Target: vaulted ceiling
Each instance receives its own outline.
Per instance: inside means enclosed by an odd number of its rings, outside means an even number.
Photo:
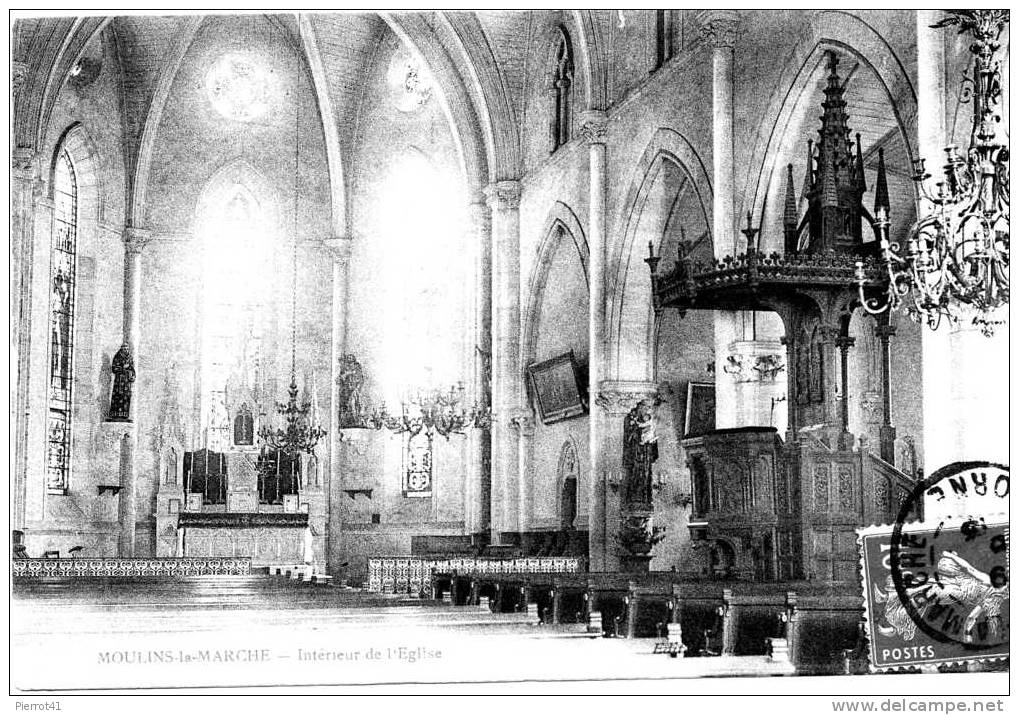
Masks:
[[[531,48],[540,31],[541,11],[489,11],[475,13],[461,12],[412,13],[384,15],[378,13],[280,14],[253,16],[281,32],[304,53],[316,83],[320,106],[329,111],[326,130],[334,129],[343,155],[354,134],[365,73],[379,44],[389,31],[421,44],[417,48],[428,62],[437,59],[449,67],[461,95],[448,97],[453,120],[474,120],[491,157],[493,146],[511,147],[510,155],[519,156],[519,135],[529,84],[541,80],[542,68],[536,67]],[[146,128],[158,123],[160,93],[166,91],[185,53],[203,23],[216,22],[216,16],[169,16],[147,15],[106,18],[19,18],[14,27],[12,52],[14,59],[32,58],[25,83],[59,85],[85,47],[103,37],[115,46],[122,70],[122,104],[129,176],[133,174]],[[876,163],[876,148],[883,145],[890,172],[908,173],[908,154],[898,135],[898,120],[889,109],[888,96],[873,71],[845,52],[839,71],[846,79],[851,129],[861,132],[863,148],[871,165]],[[21,113],[16,132],[16,146],[34,147],[42,144],[34,132],[46,123],[49,109],[39,97],[39,105]],[[601,13],[593,23],[592,46],[605,45],[600,23],[613,21],[611,13]],[[818,113],[823,74],[817,87],[809,89],[810,114]],[[798,146],[816,135],[816,122],[803,121]],[[511,159],[507,171],[518,171],[517,162]],[[52,97],[57,93],[48,88],[45,96]],[[500,171],[488,167],[495,179]]]

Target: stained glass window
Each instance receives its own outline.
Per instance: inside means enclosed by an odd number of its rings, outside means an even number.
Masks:
[[[243,186],[231,184],[216,192],[209,204],[208,213],[204,218],[202,328],[202,380],[201,419],[207,448],[226,453],[236,444],[254,444],[254,409],[249,412],[251,422],[242,430],[245,441],[235,441],[234,418],[227,397],[227,384],[234,384],[255,391],[260,379],[263,325],[270,312],[266,304],[266,286],[271,278],[271,252],[266,231],[266,218],[256,198]]]
[[[404,475],[403,494],[407,497],[430,497],[432,493],[432,439],[430,433],[424,432],[405,437],[404,462]]]
[[[394,103],[399,111],[407,113],[415,111],[426,105],[432,94],[433,81],[430,73],[417,57],[411,54],[405,47],[400,46],[394,54],[387,73],[387,78]]]
[[[220,58],[206,76],[206,89],[208,98],[216,110],[225,117],[239,121],[251,121],[262,116],[267,108],[266,100],[268,89],[268,84],[262,69],[250,59],[238,54],[229,54]]]
[[[51,244],[50,297],[50,361],[48,407],[46,487],[49,493],[66,493],[69,484],[72,429],[73,363],[77,241],[77,186],[74,168],[68,154],[65,150],[58,158],[54,181],[55,218]]]

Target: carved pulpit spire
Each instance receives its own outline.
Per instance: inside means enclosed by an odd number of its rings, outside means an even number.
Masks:
[[[883,147],[878,152],[878,165],[875,189],[874,215],[876,219],[882,213],[885,220],[889,219],[890,205]]]
[[[828,52],[828,75],[824,92],[823,111],[816,150],[817,177],[805,190],[809,200],[808,210],[810,233],[807,249],[809,253],[820,253],[838,250],[856,250],[862,242],[862,197],[867,188],[863,173],[863,159],[858,136],[855,155],[846,112],[845,85],[837,73],[838,59],[834,52]],[[808,175],[815,158],[815,150],[808,145]]]
[[[785,253],[796,252],[798,247],[799,227],[798,207],[793,176],[793,166],[790,162],[787,166],[786,188],[783,223],[785,242]]]

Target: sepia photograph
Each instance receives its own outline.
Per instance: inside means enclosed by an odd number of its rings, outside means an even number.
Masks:
[[[651,694],[681,696],[664,708],[757,707],[760,712],[1007,712],[1010,656],[1009,11],[1002,9],[321,9],[147,10],[10,10],[9,705],[13,711],[137,712],[109,695]]]

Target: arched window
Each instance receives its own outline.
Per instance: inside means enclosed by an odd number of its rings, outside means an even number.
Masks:
[[[253,444],[253,423],[243,425],[242,436],[251,441],[236,442],[235,415],[230,414],[227,403],[227,384],[234,384],[257,390],[261,377],[264,329],[271,313],[267,304],[272,289],[272,225],[258,196],[247,186],[245,168],[227,171],[207,190],[201,214],[202,248],[202,311],[201,418],[206,448],[225,453],[235,444]]]
[[[553,55],[552,80],[550,92],[551,98],[551,140],[553,152],[570,140],[571,132],[574,65],[571,44],[566,29],[559,27],[555,36],[555,47]]]
[[[66,493],[69,485],[72,429],[73,363],[78,224],[78,188],[74,167],[68,152],[63,150],[57,160],[54,175],[54,225],[51,244],[50,277],[50,369],[48,403],[46,488],[49,493]]]
[[[379,396],[389,404],[400,404],[411,390],[446,389],[464,378],[460,340],[462,334],[459,322],[449,317],[462,314],[465,297],[463,289],[467,255],[463,241],[463,204],[457,179],[448,168],[413,147],[395,156],[378,192],[385,212],[380,223],[380,253],[383,269],[378,277],[380,292],[375,308],[382,329],[381,352],[377,373],[386,391]]]

